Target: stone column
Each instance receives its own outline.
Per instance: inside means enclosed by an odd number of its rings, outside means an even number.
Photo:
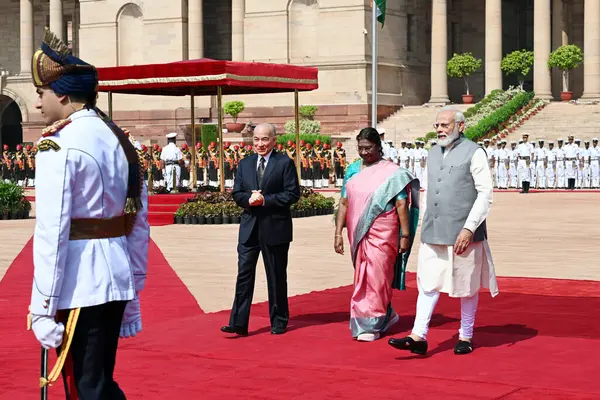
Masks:
[[[568,16],[566,8],[566,5],[563,0],[553,0],[552,13],[552,49],[553,51],[560,47],[569,43],[567,25]],[[555,98],[559,100],[562,90],[563,84],[562,72],[556,68],[553,68],[552,75],[552,91]]]
[[[20,68],[20,74],[25,75],[31,73],[31,65],[34,47],[33,22],[33,7],[32,0],[20,0]]]
[[[232,61],[244,61],[244,30],[245,8],[245,0],[233,0],[232,3]]]
[[[550,100],[552,98],[551,87],[551,74],[547,64],[548,58],[551,51],[551,0],[534,0],[534,90],[537,98]]]
[[[63,9],[62,0],[49,0],[49,10],[50,30],[59,38],[65,41],[64,32],[65,31],[63,21]]]
[[[198,59],[204,57],[203,20],[203,0],[189,0],[188,5],[188,59]]]
[[[500,67],[502,58],[502,0],[486,0],[485,19],[485,91],[486,95],[497,89],[502,89],[502,72]]]
[[[432,0],[432,7],[431,60],[431,97],[428,103],[437,104],[444,104],[449,103],[448,92],[447,66],[448,56],[447,7],[447,0]]]
[[[584,66],[584,91],[582,99],[591,100],[596,100],[600,99],[600,1],[596,0],[585,0],[584,11]]]

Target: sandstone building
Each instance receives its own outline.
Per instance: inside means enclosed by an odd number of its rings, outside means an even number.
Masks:
[[[31,55],[42,39],[44,27],[48,26],[67,40],[74,54],[98,66],[158,63],[200,58],[287,63],[319,67],[320,89],[301,95],[301,104],[319,105],[318,119],[323,122],[323,132],[335,134],[353,131],[369,123],[371,90],[371,0],[0,0],[0,142],[12,145],[22,141],[33,141],[39,136],[40,118],[34,107],[35,92],[31,83]],[[445,62],[455,52],[470,52],[484,60],[484,68],[471,79],[471,86],[478,99],[495,88],[505,88],[517,82],[501,74],[500,61],[503,55],[517,49],[535,50],[535,66],[525,85],[543,98],[558,98],[561,90],[561,76],[547,69],[546,62],[551,50],[565,43],[575,43],[585,51],[585,65],[571,74],[571,87],[576,97],[595,99],[600,97],[600,0],[387,0],[387,20],[379,35],[378,119],[383,119],[405,105],[459,102],[463,89],[463,81],[446,78]],[[162,141],[164,132],[182,132],[189,121],[189,99],[115,95],[115,119],[146,143]],[[292,117],[293,96],[289,94],[236,97],[246,102],[246,109],[240,121],[283,123]],[[196,98],[197,115],[206,122],[215,119],[214,98]],[[99,106],[106,110],[106,96],[101,95]]]

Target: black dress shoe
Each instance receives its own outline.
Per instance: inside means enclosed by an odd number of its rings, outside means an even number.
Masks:
[[[400,339],[390,338],[388,344],[397,349],[404,350],[408,350],[415,354],[424,355],[426,354],[428,348],[428,344],[426,340],[420,341],[416,341],[408,336]]]
[[[248,334],[248,330],[243,328],[227,325],[221,327],[221,331],[227,333],[231,333],[236,334],[240,336],[247,336]]]
[[[454,354],[460,355],[467,354],[473,352],[473,345],[471,342],[467,341],[459,340],[454,349]]]
[[[273,327],[271,330],[271,334],[278,335],[284,334],[286,332],[286,328],[277,327]]]

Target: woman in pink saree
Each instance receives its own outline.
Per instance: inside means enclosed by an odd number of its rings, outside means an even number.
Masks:
[[[360,160],[351,164],[346,172],[336,222],[336,230],[334,244],[335,251],[340,254],[344,254],[342,232],[345,225],[347,228],[354,268],[354,289],[351,301],[350,327],[353,337],[360,341],[374,341],[399,320],[398,316],[391,306],[392,292],[393,288],[405,290],[404,277],[408,258],[413,242],[418,222],[419,182],[409,171],[383,159],[383,151],[378,132],[373,128],[363,128],[357,137]]]

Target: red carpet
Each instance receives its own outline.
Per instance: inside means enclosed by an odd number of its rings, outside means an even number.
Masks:
[[[501,294],[493,300],[487,293],[481,295],[476,334],[476,351],[467,357],[452,354],[459,316],[459,301],[442,296],[432,321],[429,356],[423,358],[393,349],[383,340],[373,343],[358,343],[350,339],[348,327],[350,287],[344,287],[290,298],[290,332],[281,336],[269,335],[267,304],[253,306],[250,337],[233,339],[219,332],[219,327],[227,322],[229,313],[203,314],[186,288],[171,270],[158,249],[153,244],[147,289],[143,295],[144,331],[137,338],[122,341],[117,368],[117,379],[131,399],[337,399],[383,398],[388,399],[600,399],[600,383],[597,374],[600,357],[600,322],[596,316],[600,306],[600,282],[506,278],[500,279]],[[0,285],[0,321],[4,335],[0,347],[3,362],[0,371],[0,399],[35,399],[38,395],[37,383],[39,349],[32,333],[23,331],[31,281],[31,248],[29,244],[15,261]],[[406,292],[395,292],[394,305],[402,318],[390,334],[403,336],[411,327],[415,304],[414,275]],[[62,387],[51,388],[51,399],[62,398]]]

